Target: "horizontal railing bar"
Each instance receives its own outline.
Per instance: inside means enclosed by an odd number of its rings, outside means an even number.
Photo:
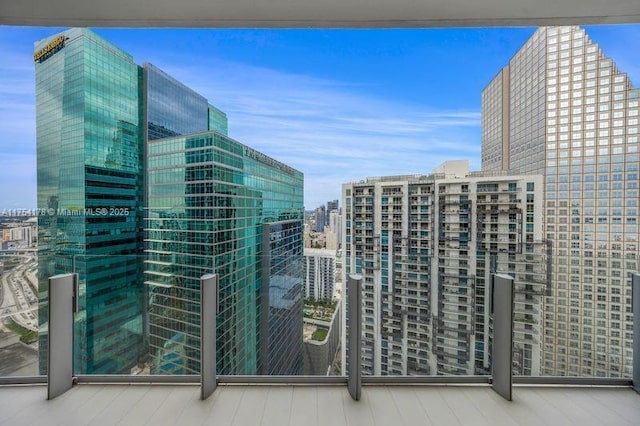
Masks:
[[[0,377],[0,385],[17,385],[38,384],[47,384],[47,376],[7,376],[5,377]]]
[[[632,380],[623,378],[582,377],[552,376],[513,376],[513,384],[526,385],[570,385],[593,386],[632,386]]]
[[[218,384],[245,384],[249,385],[254,384],[293,384],[316,385],[343,384],[347,383],[347,376],[228,376],[222,375],[224,376],[218,376]]]
[[[491,384],[491,376],[362,376],[362,385],[411,385],[432,384],[436,385],[461,384]],[[102,384],[199,384],[200,376],[196,375],[80,375],[76,377],[76,383],[81,384]],[[270,384],[293,384],[316,385],[347,384],[347,376],[234,376],[224,375],[218,377],[218,384],[242,384],[247,385]],[[593,377],[541,376],[536,377],[526,376],[513,376],[513,383],[519,385],[555,385],[564,386],[568,385],[589,386],[632,386],[632,380],[624,378],[607,378]],[[0,385],[14,385],[47,384],[47,376],[8,376],[0,378]]]
[[[78,384],[95,383],[110,383],[135,384],[139,383],[154,384],[200,384],[200,375],[76,375],[76,381]]]
[[[490,376],[362,376],[362,383],[368,385],[410,385],[433,384],[439,384],[443,385],[454,384],[488,384],[492,381]]]

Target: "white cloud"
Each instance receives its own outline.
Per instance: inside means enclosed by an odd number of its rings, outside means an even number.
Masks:
[[[228,114],[230,134],[234,138],[300,170],[305,174],[305,204],[308,209],[340,196],[340,183],[387,174],[404,174],[427,173],[443,161],[456,158],[468,158],[477,167],[480,148],[480,111],[440,111],[426,101],[423,105],[404,104],[398,101],[383,100],[362,91],[361,85],[335,82],[236,64],[216,61],[215,65],[208,63],[180,68],[171,65],[155,64],[201,93]]]

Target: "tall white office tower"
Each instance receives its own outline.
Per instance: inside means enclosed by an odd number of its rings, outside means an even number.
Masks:
[[[638,238],[638,118],[640,91],[633,89],[630,81],[587,35],[582,28],[574,27],[540,27],[482,92],[482,171],[508,170],[513,173],[540,174],[545,177],[544,197],[545,237],[553,249],[550,293],[545,302],[543,356],[543,374],[559,376],[569,375],[618,377],[631,375],[632,357],[632,327],[630,274],[637,272]]]

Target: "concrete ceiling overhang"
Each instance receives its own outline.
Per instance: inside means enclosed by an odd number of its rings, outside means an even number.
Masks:
[[[618,23],[640,22],[640,0],[99,0],[0,0],[0,24],[36,26],[179,27],[225,27],[300,28],[418,27],[521,26]]]

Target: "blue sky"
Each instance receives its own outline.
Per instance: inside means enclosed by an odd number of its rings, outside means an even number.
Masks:
[[[340,196],[340,183],[381,175],[427,173],[446,159],[470,159],[473,170],[480,168],[480,96],[482,89],[530,36],[536,28],[487,28],[478,29],[378,30],[222,30],[96,29],[97,33],[134,56],[136,63],[151,62],[202,94],[228,114],[230,136],[302,171],[305,175],[305,207],[310,209]],[[0,209],[35,208],[36,180],[33,42],[63,29],[11,27],[0,28]],[[587,32],[632,80],[637,88],[640,82],[640,25],[587,26]]]

